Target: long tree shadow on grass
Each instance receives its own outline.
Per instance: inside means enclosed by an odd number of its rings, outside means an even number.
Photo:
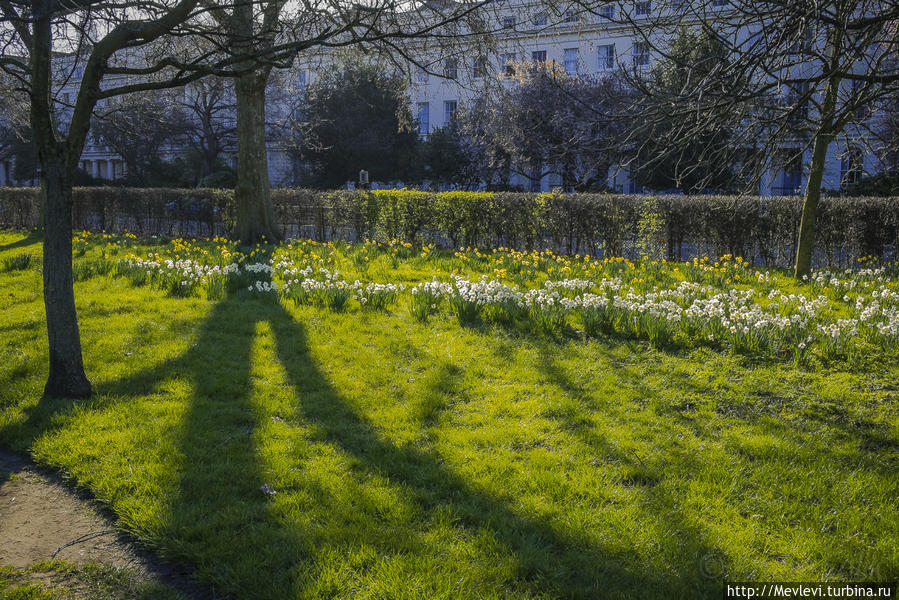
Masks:
[[[305,329],[279,306],[270,321],[277,343],[278,356],[296,393],[299,415],[319,426],[321,438],[336,444],[363,470],[401,484],[410,491],[422,513],[429,515],[448,512],[459,518],[460,526],[472,531],[487,530],[505,549],[516,557],[518,567],[512,587],[530,588],[536,594],[548,594],[552,597],[599,598],[622,594],[630,596],[653,595],[678,587],[662,573],[645,571],[594,546],[586,535],[562,534],[542,519],[515,511],[483,489],[454,472],[439,455],[409,445],[397,446],[384,438],[373,423],[336,391],[309,353]]]
[[[251,356],[258,321],[266,317],[266,305],[232,299],[217,304],[200,327],[197,339],[187,352],[121,379],[95,385],[96,396],[90,402],[99,410],[135,397],[154,394],[172,379],[187,378],[192,390],[178,430],[163,433],[176,441],[178,452],[160,466],[166,474],[173,473],[177,481],[171,497],[163,499],[169,513],[163,517],[164,530],[149,532],[149,541],[166,559],[192,565],[198,578],[236,598],[290,598],[289,577],[305,544],[271,515],[271,499],[262,491],[264,470],[255,442],[261,423],[252,399]],[[0,431],[0,437],[32,442],[66,426],[66,416],[76,411],[81,403],[69,400],[42,397],[38,403],[27,408],[23,420]]]
[[[150,533],[166,557],[192,564],[199,576],[237,598],[282,598],[329,594],[316,578],[327,570],[327,561],[342,560],[352,569],[345,555],[358,545],[374,548],[383,563],[430,549],[421,537],[449,513],[460,536],[490,536],[516,564],[503,583],[510,593],[563,598],[648,597],[687,595],[680,573],[659,573],[632,556],[610,553],[583,533],[561,532],[545,519],[515,510],[478,485],[457,474],[437,453],[408,445],[399,446],[386,439],[375,424],[336,390],[309,351],[306,329],[279,303],[239,299],[220,301],[201,326],[196,342],[182,355],[128,377],[98,387],[97,408],[125,397],[149,393],[171,378],[188,377],[192,388],[178,431],[172,433],[179,450],[164,467],[177,473],[162,530]],[[291,502],[290,489],[271,499],[264,491],[271,468],[259,443],[272,419],[254,396],[253,352],[260,327],[268,327],[274,335],[274,353],[284,370],[297,423],[309,426],[308,441],[331,446],[350,463],[345,485],[363,491],[371,476],[387,481],[417,507],[408,524],[400,524],[407,540],[369,515],[349,537],[322,538],[334,529],[305,521]],[[318,487],[311,472],[305,491],[322,503],[335,503],[315,510],[315,520],[351,521],[355,506]],[[300,452],[287,463],[302,473],[306,466]],[[399,569],[440,562],[438,556],[406,564]],[[488,595],[500,591],[474,588],[470,595]],[[332,589],[339,595],[342,583],[337,581]],[[489,553],[471,560],[490,561]],[[359,574],[341,572],[341,576],[352,579]],[[330,546],[328,553],[320,552],[322,545]],[[355,589],[348,583],[341,593]]]
[[[664,523],[665,529],[683,540],[680,550],[698,558],[694,578],[698,595],[718,595],[720,587],[711,584],[723,578],[738,579],[743,575],[733,571],[732,561],[721,548],[727,546],[696,519],[698,515],[677,507],[688,507],[682,485],[665,486],[665,478],[683,481],[705,470],[703,460],[697,453],[678,449],[673,432],[689,431],[704,443],[720,443],[723,437],[720,421],[694,413],[694,403],[706,402],[710,395],[708,389],[677,379],[669,371],[667,384],[678,391],[677,398],[660,401],[654,410],[656,419],[668,421],[662,428],[667,435],[653,438],[659,443],[672,445],[661,462],[658,456],[645,460],[633,451],[623,451],[619,444],[610,443],[586,414],[599,408],[590,394],[544,345],[538,355],[536,368],[565,395],[560,407],[546,414],[565,431],[627,474],[622,484],[638,492],[635,497],[642,507],[642,512]],[[788,514],[796,507],[788,500],[795,485],[789,476],[794,465],[805,464],[804,454],[810,447],[831,465],[841,465],[844,473],[866,472],[880,478],[883,485],[895,480],[897,449],[895,438],[885,424],[862,418],[853,419],[849,408],[840,403],[819,398],[805,407],[801,421],[775,406],[788,400],[780,397],[769,412],[750,405],[739,412],[728,411],[725,418],[739,421],[748,440],[759,432],[774,439],[790,440],[788,444],[779,446],[776,455],[764,456],[750,443],[745,446],[737,438],[725,451],[732,455],[748,457],[755,467],[740,470],[751,503],[751,491],[762,472],[781,473],[779,482],[766,481],[768,487],[781,485],[784,502],[767,510],[770,515]],[[848,563],[837,551],[827,559],[833,570],[850,580],[862,580],[874,569],[880,580],[891,580],[894,569],[873,551]],[[619,365],[615,374],[620,381],[635,382],[647,376],[647,372]],[[745,515],[732,523],[730,535],[737,536],[741,530],[752,529],[754,516]],[[835,508],[845,501],[838,490],[834,495],[816,494],[813,501],[830,503]],[[839,443],[844,439],[857,440],[859,452],[847,452]],[[636,386],[643,396],[653,397],[659,394],[648,386]],[[729,403],[719,395],[714,398],[719,406]],[[776,400],[768,393],[761,393],[761,400]],[[752,404],[753,400],[738,398],[737,402]],[[800,523],[794,526],[800,530],[807,525]],[[625,414],[612,418],[627,419]],[[640,428],[632,427],[635,436]],[[606,419],[610,411],[604,409]]]
[[[694,597],[713,597],[720,594],[722,582],[731,567],[729,558],[719,549],[717,541],[688,520],[682,508],[684,499],[665,489],[665,478],[670,475],[681,476],[683,470],[689,471],[697,469],[691,456],[680,456],[676,462],[659,464],[657,460],[642,457],[633,449],[627,450],[596,428],[590,415],[602,409],[581,382],[575,381],[562,365],[558,363],[547,345],[543,344],[539,348],[536,367],[561,393],[559,405],[544,414],[557,424],[558,428],[591,450],[597,460],[618,477],[620,486],[632,490],[635,501],[647,517],[647,526],[656,525],[656,529],[668,532],[671,537],[676,539],[677,555],[667,557],[681,569],[680,584],[691,592]],[[642,375],[619,365],[618,374],[644,396],[653,396],[652,388],[642,383]],[[606,417],[611,418],[610,411],[605,410]],[[672,453],[666,458],[673,459],[676,455]],[[637,436],[637,429],[633,429],[632,434]]]
[[[39,231],[31,231],[23,238],[7,244],[0,245],[0,251],[3,251],[30,246],[43,241],[43,234]]]

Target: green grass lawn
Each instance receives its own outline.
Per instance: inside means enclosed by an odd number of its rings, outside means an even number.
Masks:
[[[812,356],[805,361],[730,351],[721,346],[679,343],[657,346],[630,335],[584,337],[573,320],[553,334],[480,320],[464,326],[444,310],[422,322],[410,315],[407,290],[389,310],[366,310],[351,303],[342,311],[245,292],[209,300],[201,289],[182,298],[107,272],[106,261],[167,251],[160,241],[90,239],[76,242],[77,298],[86,367],[97,394],[89,401],[40,400],[48,360],[40,283],[40,237],[10,232],[0,234],[0,309],[0,442],[68,473],[117,513],[120,525],[170,560],[190,564],[200,579],[233,598],[720,598],[722,580],[883,581],[899,579],[899,373],[895,351],[862,350],[841,359]],[[305,246],[303,251],[355,278],[413,284],[443,273],[508,275],[492,262],[480,269],[461,256],[430,250],[337,248],[326,255]],[[212,241],[178,253],[193,254],[237,251]],[[528,267],[538,280],[566,263]],[[799,290],[782,275],[773,274],[780,287]]]
[[[60,561],[47,561],[33,564],[27,568],[19,569],[0,565],[0,596],[6,600],[185,600],[188,598],[172,588],[160,583],[142,580],[140,574],[124,569],[90,563],[80,566]]]

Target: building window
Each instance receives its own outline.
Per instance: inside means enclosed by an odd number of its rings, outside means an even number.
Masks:
[[[859,148],[850,147],[847,151],[845,155],[841,157],[841,167],[840,180],[842,188],[849,185],[857,184],[861,179],[863,175],[863,154]]]
[[[448,79],[456,79],[458,75],[458,60],[455,58],[449,58],[445,60],[444,71],[444,77]]]
[[[803,155],[799,148],[784,149],[783,155],[785,159],[781,180],[781,186],[773,190],[775,194],[786,195],[792,195],[800,193],[802,185],[803,173],[803,168],[802,163]]]
[[[615,69],[615,44],[610,44],[608,45],[603,45],[598,47],[599,65],[599,70],[603,71]]]
[[[487,73],[488,65],[486,57],[476,57],[473,62],[473,74],[474,78],[479,78],[486,77]]]
[[[532,60],[537,63],[545,63],[547,59],[547,53],[544,49],[539,51],[532,51]]]
[[[548,184],[551,189],[559,188],[563,188],[563,178],[561,174],[553,172],[549,174],[548,179]]]
[[[615,16],[615,4],[609,3],[600,7],[599,11],[600,17],[607,19],[613,19]]]
[[[577,12],[573,10],[567,10],[564,14],[563,23],[577,23],[579,19],[579,16]]]
[[[296,81],[298,89],[304,88],[307,84],[307,74],[305,70],[298,70],[296,77]]]
[[[444,121],[446,126],[452,125],[456,123],[457,111],[457,101],[453,100],[448,101],[444,101]]]
[[[507,16],[502,18],[502,25],[504,29],[513,29],[516,24],[516,18],[513,16]]]
[[[516,57],[515,53],[506,53],[500,55],[500,66],[502,67],[504,75],[511,77],[515,75],[515,67]]]
[[[809,107],[810,103],[809,92],[809,82],[800,82],[793,87],[787,95],[786,100],[787,108],[789,112],[788,117],[791,123],[796,124],[807,120],[809,116]]]
[[[576,74],[578,71],[578,55],[579,53],[578,48],[569,48],[564,50],[564,61],[563,63],[566,73],[571,74]]]
[[[419,84],[427,84],[429,80],[429,74],[427,70],[423,68],[419,68],[417,72],[417,80]]]
[[[729,0],[712,0],[712,6],[716,8],[723,8],[728,6],[729,4]]]
[[[539,12],[533,19],[533,25],[539,27],[547,25],[547,16],[545,12]]]
[[[643,1],[635,3],[635,16],[642,17],[649,16],[651,12],[651,2],[647,1]]]
[[[635,67],[644,67],[650,65],[650,48],[648,43],[644,42],[636,42],[633,47],[633,59]]]
[[[417,104],[418,114],[418,118],[419,134],[421,138],[426,138],[429,133],[429,102],[421,102]]]

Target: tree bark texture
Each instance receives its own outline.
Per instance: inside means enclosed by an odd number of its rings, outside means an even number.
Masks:
[[[833,135],[819,134],[815,139],[809,176],[804,196],[798,238],[797,252],[795,264],[794,275],[798,280],[810,274],[815,238],[815,224],[818,204],[820,200],[823,176],[826,160],[827,151],[833,139]]]
[[[49,357],[49,373],[44,392],[45,397],[83,398],[92,395],[91,384],[85,376],[74,295],[72,265],[72,175],[82,148],[87,125],[82,123],[82,134],[73,146],[58,142],[50,98],[52,89],[51,63],[52,59],[52,5],[44,0],[34,2],[34,23],[30,42],[31,90],[31,122],[41,167],[41,189],[44,232],[43,255],[43,291],[47,326]],[[72,129],[79,129],[73,124]]]
[[[43,254],[43,286],[49,348],[49,373],[44,392],[45,397],[84,398],[91,396],[92,387],[85,374],[73,286],[72,261],[72,191],[70,182],[65,175],[62,161],[58,158],[42,161],[42,199],[45,210]]]
[[[248,245],[264,242],[276,242],[281,240],[280,232],[275,221],[270,192],[266,143],[265,94],[268,70],[262,69],[237,78],[235,84],[237,111],[238,169],[235,193],[236,215],[235,238]]]

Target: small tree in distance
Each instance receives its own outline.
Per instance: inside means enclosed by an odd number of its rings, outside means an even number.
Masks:
[[[652,90],[638,101],[643,105],[638,112],[660,116],[657,120],[643,122],[634,128],[633,145],[635,149],[630,171],[631,176],[642,185],[654,190],[676,189],[687,194],[701,193],[709,189],[716,191],[732,191],[736,185],[735,164],[741,158],[732,145],[733,130],[739,126],[739,122],[728,122],[728,114],[715,114],[712,126],[706,127],[701,120],[709,118],[701,114],[684,115],[681,119],[667,118],[665,105],[655,106],[689,85],[692,78],[702,78],[710,70],[729,60],[725,49],[714,37],[685,27],[678,35],[664,60],[660,61],[651,71],[646,85]]]
[[[210,176],[219,178],[228,172],[223,166],[223,154],[234,147],[236,140],[236,130],[234,118],[235,101],[231,93],[228,80],[220,78],[206,78],[189,85],[181,97],[180,106],[185,118],[185,136],[187,145],[193,150],[198,160],[199,169],[197,174],[201,183]]]
[[[418,134],[411,113],[404,78],[387,73],[382,67],[352,57],[332,70],[321,73],[315,82],[307,88],[293,131],[291,146],[295,155],[307,166],[307,183],[318,188],[338,187],[355,180],[360,170],[368,170],[372,181],[408,181],[413,178],[418,146]]]
[[[497,86],[488,97],[479,99],[461,113],[460,130],[473,146],[473,153],[481,159],[487,159],[495,170],[510,170],[535,183],[547,175],[558,175],[566,187],[583,190],[605,185],[609,171],[618,158],[618,146],[615,141],[629,123],[621,109],[630,97],[620,80],[613,76],[595,77],[568,74],[554,63],[525,62],[508,66],[515,71],[513,86]]]
[[[160,164],[165,146],[179,139],[187,125],[185,117],[170,93],[146,91],[112,99],[102,110],[101,115],[93,122],[91,135],[99,144],[107,146],[122,158],[127,168],[126,180],[130,185],[145,186],[151,184],[154,168]]]
[[[467,150],[469,141],[461,134],[456,123],[445,127],[434,129],[420,145],[420,159],[421,169],[416,179],[430,182],[431,186],[437,188],[452,188],[456,187],[467,189],[476,188],[479,184],[481,179],[476,171],[476,167],[472,157]]]

